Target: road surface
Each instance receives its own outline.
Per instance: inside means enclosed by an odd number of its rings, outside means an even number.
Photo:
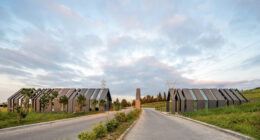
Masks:
[[[103,113],[75,118],[63,120],[61,121],[57,121],[53,123],[35,126],[25,127],[27,128],[21,128],[13,130],[0,130],[0,140],[57,140],[69,138],[71,140],[77,140],[77,134],[85,130],[91,130],[91,126],[95,124],[95,123],[99,123],[102,120],[104,123],[108,115],[111,119],[114,116],[115,112],[106,112],[108,113]],[[132,109],[127,109],[129,110],[125,110],[125,112],[128,112]]]
[[[137,123],[127,135],[125,139],[128,140],[233,140],[237,139],[237,138],[216,130],[214,129],[209,128],[203,125],[198,124],[194,122],[190,121],[180,118],[172,116],[168,116],[164,115],[159,112],[154,110],[155,109],[143,109],[142,115],[140,119]]]

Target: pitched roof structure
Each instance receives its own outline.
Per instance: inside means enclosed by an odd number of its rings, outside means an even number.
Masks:
[[[172,113],[179,112],[191,112],[195,110],[205,109],[209,109],[229,105],[227,106],[234,105],[238,105],[248,101],[245,97],[239,90],[235,89],[189,89],[185,88],[183,89],[174,89],[176,90],[171,89],[169,90],[167,100],[167,111],[171,110]],[[172,108],[170,110],[170,103]]]
[[[54,91],[58,91],[58,96],[53,101],[53,109],[52,107],[52,103],[48,103],[48,106],[43,110],[46,112],[52,112],[50,111],[59,112],[63,111],[68,112],[74,112],[79,111],[79,104],[77,103],[77,99],[78,95],[83,94],[86,98],[86,104],[83,108],[83,111],[89,111],[90,109],[90,101],[93,100],[98,100],[100,103],[100,100],[105,100],[106,102],[105,106],[105,110],[110,110],[112,106],[112,100],[109,89],[107,88],[103,89],[97,88],[78,88],[80,89],[72,88],[46,88],[42,89],[36,89],[38,90],[33,89],[32,91],[35,95],[31,101],[32,105],[32,109],[37,112],[42,112],[42,107],[40,103],[40,100],[43,95],[44,97],[44,93],[50,94]],[[21,89],[8,98],[8,111],[12,113],[15,109],[15,105],[19,105],[20,101],[23,97],[24,96],[20,93],[24,90],[22,89]],[[68,103],[65,107],[61,104],[59,102],[59,98],[63,96],[66,96],[68,99]]]

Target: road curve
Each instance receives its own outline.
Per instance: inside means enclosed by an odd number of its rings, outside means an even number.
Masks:
[[[126,135],[126,140],[175,140],[173,139],[180,140],[237,140],[237,138],[216,130],[211,128],[209,128],[203,125],[198,124],[194,122],[190,121],[180,118],[172,116],[168,116],[164,115],[153,109],[143,109],[142,115],[140,119],[130,132]]]
[[[60,121],[56,121],[52,123],[41,125],[32,126],[24,128],[21,128],[13,130],[0,130],[0,140],[18,140],[16,139],[23,140],[57,140],[69,138],[71,140],[77,140],[77,134],[85,130],[90,130],[92,125],[96,123],[99,123],[102,119],[103,123],[109,115],[110,118],[114,118],[113,117],[116,112],[105,112],[107,113],[103,113],[92,115],[79,117],[75,118],[67,119]],[[123,111],[128,112],[132,109],[127,109],[129,110],[125,110]]]

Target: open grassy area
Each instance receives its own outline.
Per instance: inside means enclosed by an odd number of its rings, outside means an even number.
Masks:
[[[160,102],[155,102],[143,104],[141,106],[144,108],[153,108],[161,106],[166,106],[166,101],[162,101]]]
[[[249,90],[241,92],[246,96],[246,98],[252,102],[253,101],[260,101],[260,89],[252,89],[254,90]]]
[[[21,123],[18,123],[17,118],[17,113],[11,112],[8,113],[6,109],[7,108],[1,108],[0,115],[0,129],[10,127],[23,125],[37,123],[50,121],[62,119],[75,117],[87,115],[99,113],[97,112],[79,113],[41,113],[31,112],[25,117],[27,118],[22,119]]]

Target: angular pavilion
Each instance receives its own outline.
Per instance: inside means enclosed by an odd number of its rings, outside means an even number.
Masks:
[[[166,106],[166,111],[169,112],[173,113],[177,112],[181,113],[186,112],[192,112],[196,110],[206,109],[210,109],[220,107],[244,104],[242,103],[248,102],[248,100],[239,90],[235,89],[189,89],[183,88],[185,89],[169,89],[168,94]]]
[[[70,113],[82,111],[86,112],[93,111],[107,111],[112,109],[112,100],[110,92],[108,88],[103,89],[97,88],[78,88],[80,89],[72,88],[45,88],[43,89],[39,89],[35,90],[35,89],[31,91],[34,95],[35,96],[30,99],[30,103],[32,107],[32,110],[36,112],[68,112]],[[14,112],[16,107],[22,105],[21,103],[24,96],[21,94],[23,89],[18,90],[18,91],[8,98],[8,112]],[[41,105],[40,101],[44,94],[50,95],[54,91],[58,92],[58,96],[51,102],[51,99],[45,108],[43,109],[42,105]],[[84,105],[82,110],[80,110],[80,106],[77,101],[77,97],[80,95],[84,95],[86,99],[86,101]],[[59,101],[59,99],[63,96],[67,96],[68,100],[67,104],[62,105]],[[95,104],[92,102],[96,102]],[[102,101],[102,105],[100,105],[101,103]]]

